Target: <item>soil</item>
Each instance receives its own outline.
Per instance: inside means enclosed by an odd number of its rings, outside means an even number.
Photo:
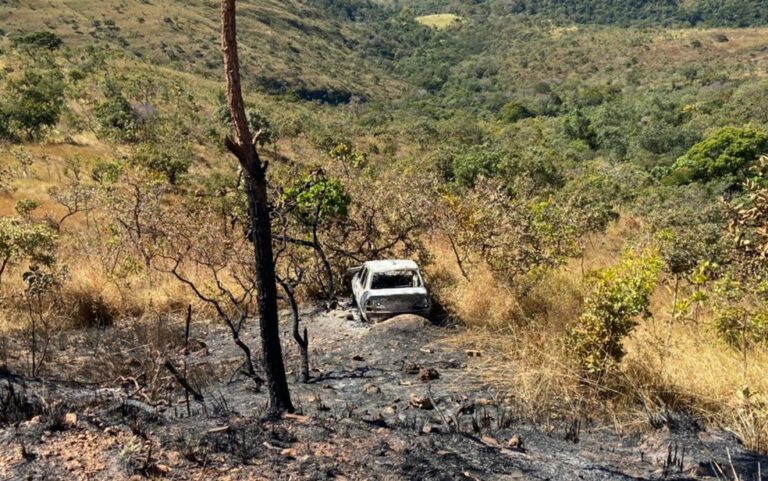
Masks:
[[[551,419],[545,427],[523,421],[513,403],[481,382],[482,352],[467,352],[444,340],[454,335],[451,328],[428,325],[410,316],[371,326],[359,321],[349,306],[332,309],[312,308],[301,313],[310,335],[311,383],[299,384],[291,370],[291,390],[297,414],[276,418],[266,415],[266,393],[237,368],[243,359],[224,327],[193,321],[189,350],[183,351],[183,326],[164,319],[138,330],[125,327],[72,333],[55,341],[43,380],[19,377],[25,359],[9,357],[7,369],[0,369],[0,479],[128,480],[133,479],[212,480],[621,480],[756,479],[761,466],[768,470],[768,458],[744,449],[730,432],[706,430],[688,416],[670,413],[663,427],[621,436],[608,426],[580,419]],[[171,357],[180,370],[185,359],[190,382],[205,398],[187,405],[183,391],[157,359]],[[282,336],[288,369],[299,368],[298,352],[290,336],[289,314],[285,311]],[[163,329],[172,341],[154,353],[146,344]],[[243,337],[258,356],[258,344],[255,323]],[[67,372],[66,379],[51,382],[52,372]],[[11,339],[9,352],[24,350]]]

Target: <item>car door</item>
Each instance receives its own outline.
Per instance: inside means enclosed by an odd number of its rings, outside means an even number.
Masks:
[[[360,298],[364,289],[364,285],[367,275],[368,270],[364,267],[362,270],[353,277],[352,284],[353,295],[355,302],[359,304]]]

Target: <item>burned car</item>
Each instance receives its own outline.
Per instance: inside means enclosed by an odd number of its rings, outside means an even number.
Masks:
[[[400,314],[409,313],[427,316],[432,305],[421,273],[416,263],[410,260],[378,260],[366,262],[361,266],[349,270],[353,274],[352,281],[353,302],[359,307],[362,318],[369,322],[380,322],[386,319]]]

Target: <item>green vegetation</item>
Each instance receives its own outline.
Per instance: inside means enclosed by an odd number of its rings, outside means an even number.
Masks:
[[[744,173],[751,163],[757,160],[760,155],[768,152],[768,132],[749,127],[741,129],[726,126],[703,141],[693,146],[685,155],[678,159],[673,168],[673,175],[681,181],[707,181],[728,176],[733,177]]]
[[[629,335],[638,323],[638,316],[649,315],[650,298],[657,285],[661,264],[659,257],[653,250],[639,253],[630,253],[624,256],[618,265],[605,269],[594,274],[593,286],[586,299],[583,313],[569,334],[569,339],[573,351],[585,371],[595,378],[601,378],[608,369],[620,362],[625,353],[622,342],[625,337]]]

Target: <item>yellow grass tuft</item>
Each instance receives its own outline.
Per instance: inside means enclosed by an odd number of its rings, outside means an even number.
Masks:
[[[463,17],[449,13],[447,14],[435,14],[420,16],[415,19],[423,25],[438,29],[444,29],[461,22]]]

